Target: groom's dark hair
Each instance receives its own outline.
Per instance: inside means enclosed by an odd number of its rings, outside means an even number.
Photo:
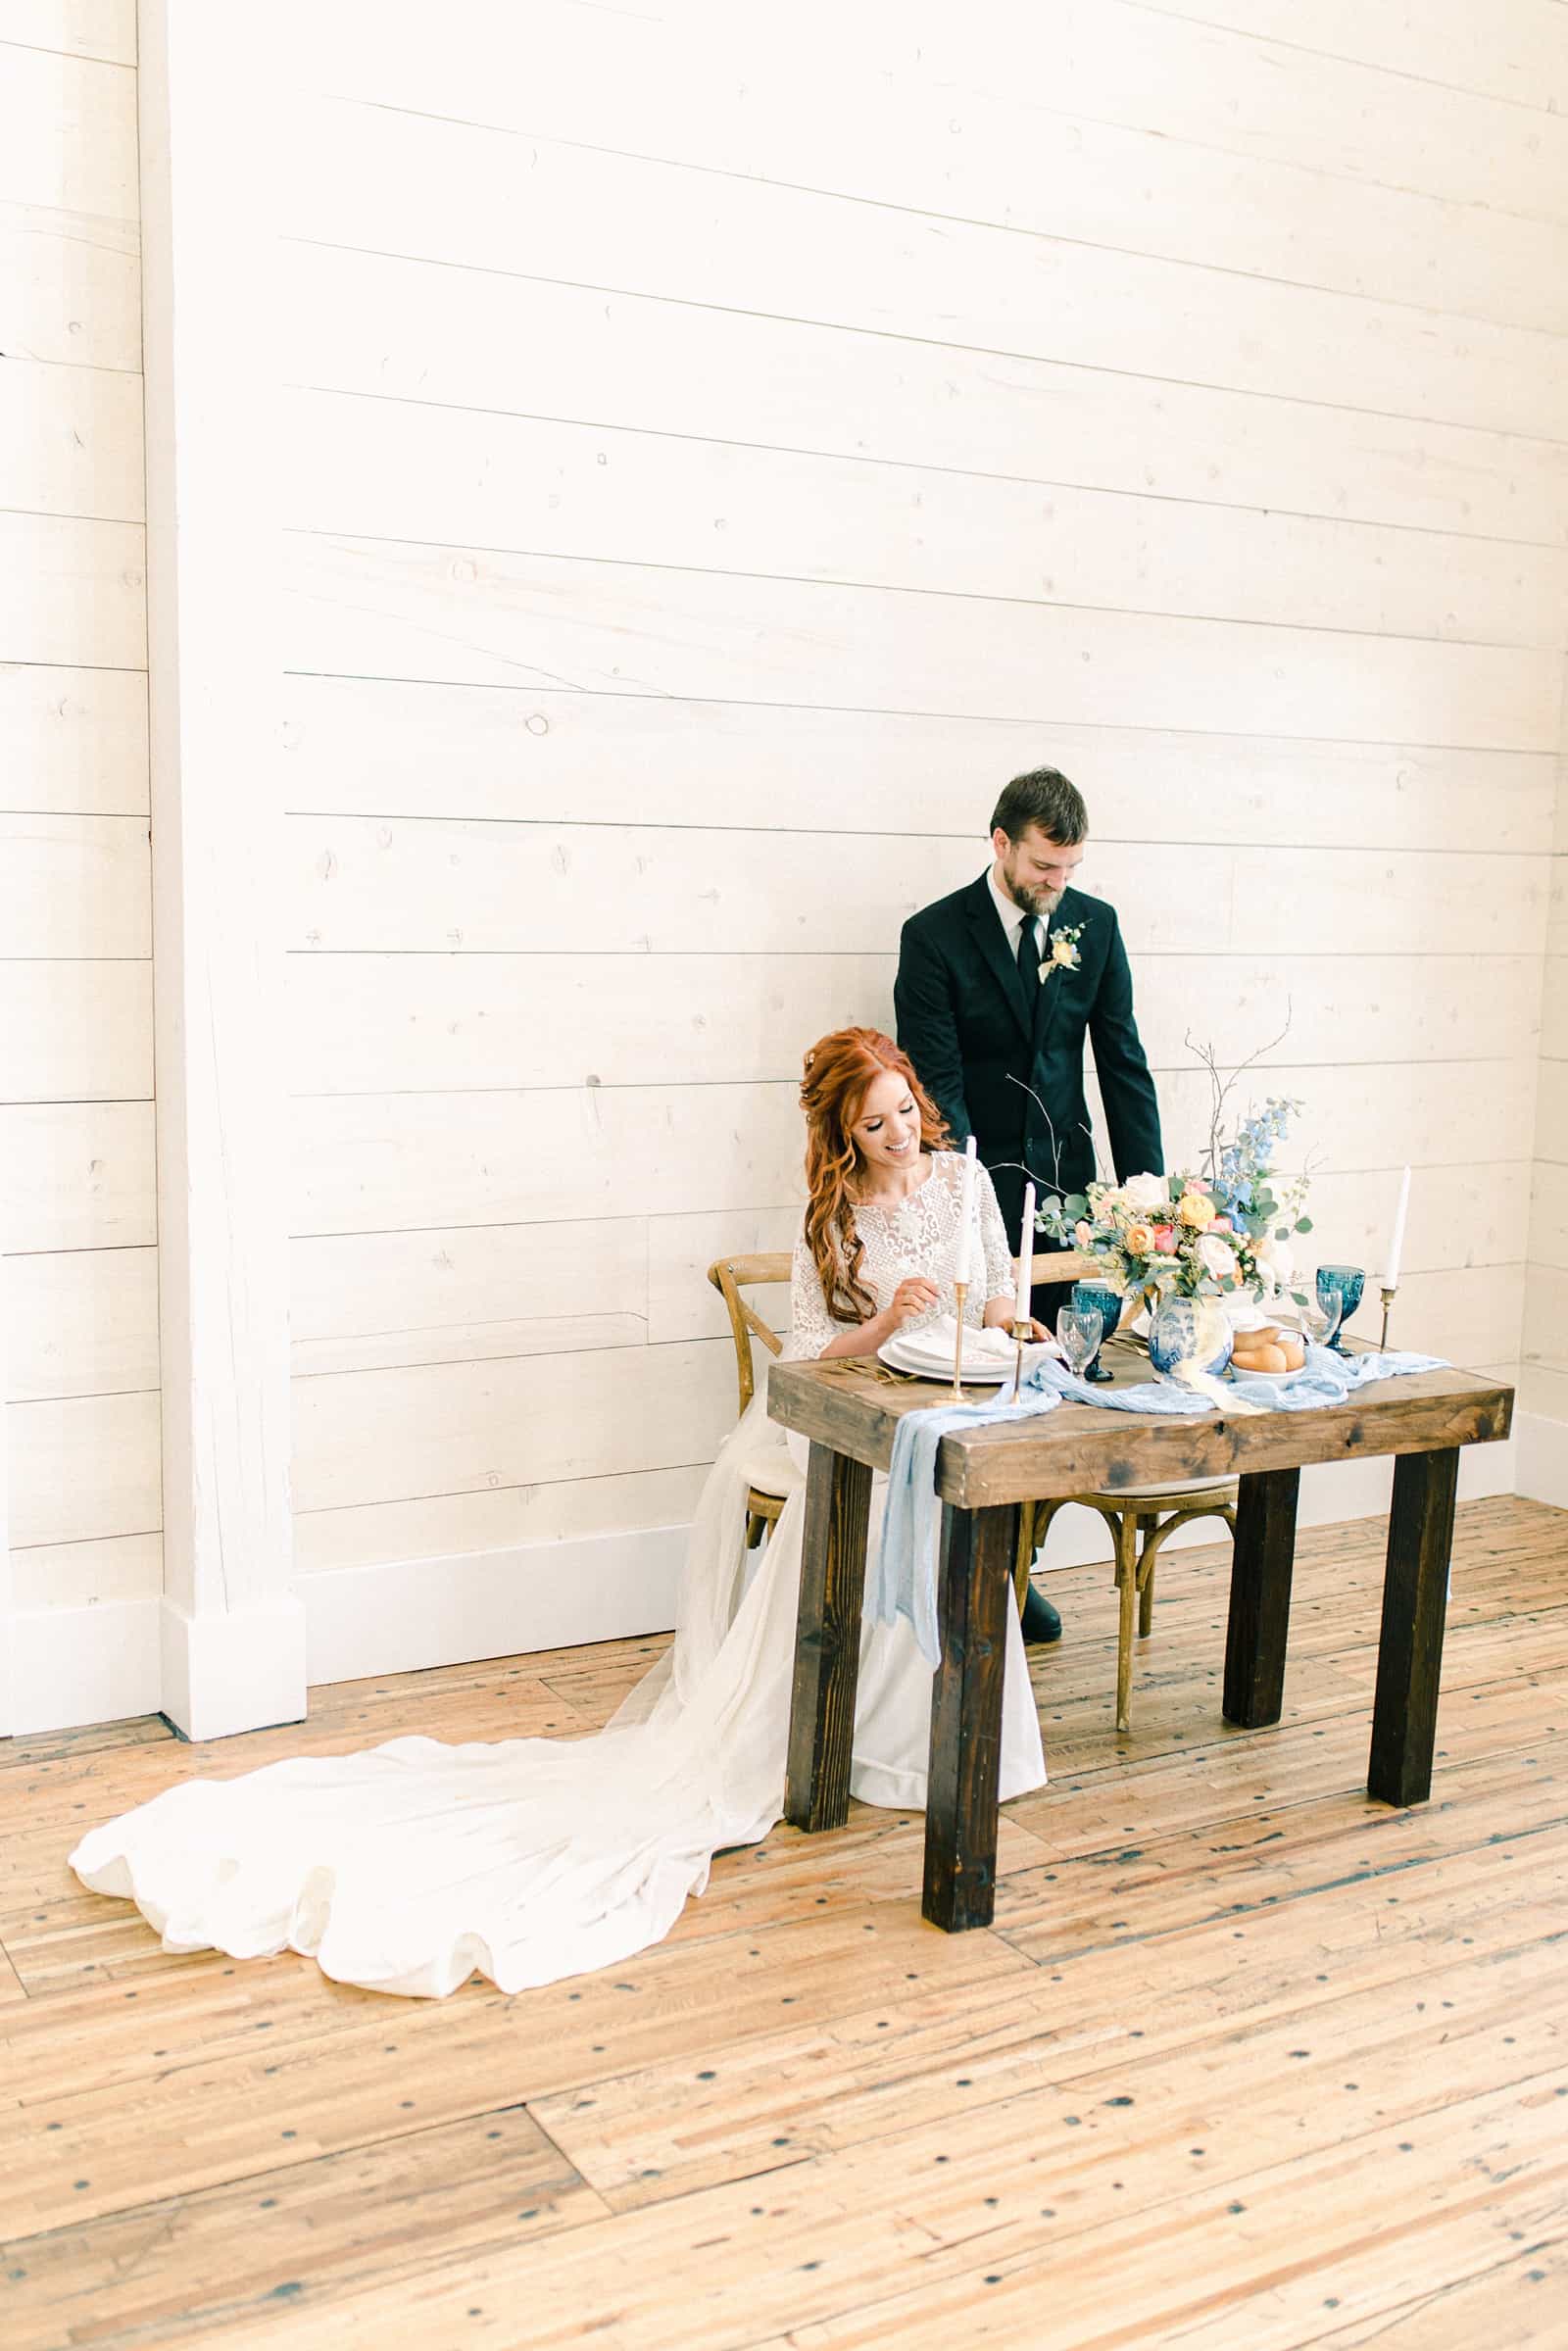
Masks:
[[[991,830],[1004,829],[1011,841],[1018,841],[1030,826],[1038,827],[1051,841],[1060,846],[1076,846],[1088,837],[1088,817],[1084,800],[1074,785],[1055,767],[1044,767],[1017,776],[1005,785],[992,816]]]

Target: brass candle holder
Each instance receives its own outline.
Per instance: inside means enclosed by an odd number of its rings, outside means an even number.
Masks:
[[[1386,1351],[1388,1347],[1391,1310],[1397,1294],[1397,1283],[1392,1287],[1380,1286],[1380,1293],[1382,1311],[1382,1324],[1380,1342],[1380,1351]]]
[[[955,1290],[956,1318],[954,1376],[952,1397],[954,1404],[959,1404],[963,1401],[961,1380],[964,1306],[969,1285],[965,1282],[955,1282]]]

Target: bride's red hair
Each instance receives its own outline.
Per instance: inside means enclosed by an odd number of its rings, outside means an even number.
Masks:
[[[930,1151],[946,1147],[948,1125],[918,1080],[910,1060],[888,1036],[871,1028],[847,1028],[825,1036],[806,1053],[800,1099],[807,1121],[806,1172],[808,1190],[805,1233],[831,1315],[840,1320],[866,1320],[877,1311],[875,1298],[858,1277],[864,1251],[854,1223],[852,1182],[862,1161],[851,1132],[871,1085],[883,1072],[903,1076],[920,1114],[921,1147]]]

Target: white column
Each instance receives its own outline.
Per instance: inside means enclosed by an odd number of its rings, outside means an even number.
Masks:
[[[15,1722],[13,1677],[13,1579],[9,1543],[9,1342],[7,1259],[0,1253],[0,1739],[12,1734]]]
[[[274,481],[278,365],[269,196],[287,154],[276,102],[266,83],[266,24],[206,0],[143,0],[138,19],[148,526],[148,601],[165,1554],[163,1709],[191,1738],[211,1738],[305,1714],[305,1619],[291,1583],[283,1088],[280,1059],[280,792],[276,758],[278,527]]]

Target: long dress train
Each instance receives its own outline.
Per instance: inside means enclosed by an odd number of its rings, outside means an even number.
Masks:
[[[617,1963],[664,1936],[689,1896],[704,1890],[714,1852],[762,1838],[782,1812],[805,1496],[792,1494],[760,1560],[745,1550],[746,1495],[759,1445],[776,1438],[760,1394],[713,1463],[692,1527],[674,1641],[601,1734],[570,1741],[537,1739],[456,1745],[411,1736],[356,1755],[292,1758],[231,1780],[186,1782],[87,1834],[71,1859],[84,1885],[134,1901],[172,1949],[216,1948],[241,1958],[292,1949],[313,1955],[329,1978],[385,1991],[441,1997],[478,1970],[508,1992]],[[906,1623],[864,1628],[852,1770],[853,1792],[875,1805],[923,1807],[932,1680]],[[946,1284],[956,1218],[956,1160],[943,1153],[907,1215],[856,1212],[879,1305],[906,1272],[927,1270]],[[1040,1735],[1018,1625],[1010,1617],[1004,1674],[1001,1796],[1044,1784]],[[833,1331],[808,1251],[797,1249],[790,1353],[813,1356]],[[1000,1218],[984,1184],[980,1218],[991,1295],[998,1290]],[[881,1494],[874,1493],[870,1541],[879,1541]],[[951,1282],[936,1312],[954,1308]]]

